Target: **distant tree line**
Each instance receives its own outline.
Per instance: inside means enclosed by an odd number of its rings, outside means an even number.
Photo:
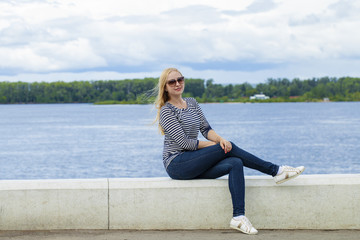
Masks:
[[[189,97],[194,97],[200,102],[243,102],[250,101],[249,97],[257,93],[263,93],[271,98],[267,102],[294,101],[315,101],[327,98],[332,101],[360,101],[360,78],[345,77],[341,78],[334,78],[324,77],[304,80],[296,79],[290,80],[285,78],[281,79],[268,79],[266,83],[261,83],[254,86],[248,83],[223,85],[214,83],[212,79],[207,80],[201,79],[186,79],[186,85],[184,96]],[[147,78],[143,79],[83,81],[64,82],[62,81],[54,82],[35,82],[31,83],[23,82],[0,82],[0,103],[99,103],[148,103],[153,101],[155,94],[153,90],[158,82],[158,78]]]

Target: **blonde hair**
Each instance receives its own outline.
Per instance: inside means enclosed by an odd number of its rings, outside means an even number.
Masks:
[[[175,68],[168,68],[164,70],[163,71],[159,79],[158,84],[156,88],[157,92],[157,96],[154,103],[155,107],[157,110],[157,114],[154,123],[158,122],[158,127],[161,134],[164,135],[164,129],[160,126],[159,122],[160,116],[160,111],[161,109],[169,99],[169,98],[168,94],[166,90],[166,85],[168,76],[171,72],[176,71],[180,73],[181,74],[179,70]]]

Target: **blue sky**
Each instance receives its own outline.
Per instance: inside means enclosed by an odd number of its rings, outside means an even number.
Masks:
[[[265,82],[267,78],[296,78],[360,76],[360,0],[290,0],[233,0],[184,0],[180,1],[116,0],[1,0],[0,6],[0,81],[51,81],[98,80],[153,77],[158,77],[165,67],[177,67],[186,77],[214,79],[215,83],[256,83]]]

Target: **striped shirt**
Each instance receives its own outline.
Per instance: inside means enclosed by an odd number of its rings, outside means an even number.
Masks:
[[[193,151],[198,149],[198,135],[199,130],[206,139],[207,135],[211,127],[203,114],[199,105],[194,98],[184,98],[187,104],[187,108],[183,109],[178,108],[168,102],[161,108],[159,123],[164,130],[164,138],[163,161],[165,168],[167,168],[171,161],[176,157],[186,151]]]

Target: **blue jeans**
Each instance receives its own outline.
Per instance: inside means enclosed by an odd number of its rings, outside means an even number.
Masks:
[[[232,142],[232,150],[226,154],[219,144],[194,151],[187,151],[173,159],[167,168],[168,175],[173,179],[183,180],[196,179],[214,179],[229,174],[228,181],[229,188],[231,195],[233,207],[233,216],[244,215],[245,213],[245,184],[243,166],[254,169],[269,175],[274,176],[278,173],[279,166],[261,159],[239,148]]]

